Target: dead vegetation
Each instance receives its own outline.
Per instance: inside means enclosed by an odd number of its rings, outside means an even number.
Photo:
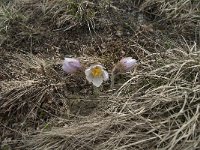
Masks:
[[[135,149],[140,150],[147,149],[152,150],[156,149],[161,150],[200,149],[200,132],[199,128],[200,122],[199,112],[200,100],[200,79],[199,75],[200,67],[200,22],[200,2],[196,0],[160,0],[120,1],[110,0],[106,1],[64,0],[38,0],[34,1],[24,0],[13,0],[15,1],[2,3],[0,7],[0,101],[0,133],[1,149],[29,149],[48,150],[79,149],[84,150],[103,149],[108,150],[112,149],[123,150]],[[96,95],[91,85],[86,82],[83,74],[71,76],[64,74],[61,68],[63,57],[79,57],[83,63],[87,64],[97,61],[103,63],[110,74],[114,63],[124,56],[131,56],[140,61],[137,70],[131,73],[117,75],[114,90],[110,90],[110,81],[105,83]]]
[[[40,133],[31,137],[31,139],[26,141],[27,146],[31,149],[116,149],[197,149],[200,145],[198,137],[200,133],[198,129],[199,127],[199,71],[199,51],[194,44],[193,46],[186,49],[182,48],[168,49],[165,54],[165,57],[162,58],[159,53],[154,53],[154,55],[146,55],[146,61],[141,62],[142,66],[140,70],[118,89],[119,90],[106,101],[105,113],[104,111],[100,117],[89,116],[85,122],[85,118],[77,124],[64,124],[63,127],[54,128],[50,131]]]

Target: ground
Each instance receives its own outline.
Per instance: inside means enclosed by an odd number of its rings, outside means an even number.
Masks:
[[[200,101],[200,74],[200,2],[196,0],[118,0],[89,0],[2,0],[0,4],[0,128],[0,145],[3,150],[17,149],[38,150],[67,150],[92,150],[96,149],[115,150],[156,150],[193,150],[200,149],[200,119],[199,115]],[[137,66],[130,72],[116,73],[113,88],[111,78],[98,88],[94,87],[86,80],[84,71],[71,75],[65,73],[62,69],[63,60],[67,57],[79,59],[86,68],[95,63],[99,63],[103,65],[111,77],[113,68],[118,61],[125,57],[131,57],[137,60]]]

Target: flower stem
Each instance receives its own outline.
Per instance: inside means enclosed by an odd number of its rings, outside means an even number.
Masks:
[[[114,88],[115,76],[116,68],[116,64],[112,70],[111,75],[111,84],[110,88],[113,89]]]
[[[93,94],[94,96],[98,96],[100,92],[100,89],[97,87],[93,86]]]

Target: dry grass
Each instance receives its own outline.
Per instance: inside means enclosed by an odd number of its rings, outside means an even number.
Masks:
[[[159,22],[158,26],[163,26],[160,28],[171,30],[170,34],[176,37],[180,35],[191,41],[195,41],[199,43],[200,41],[200,36],[199,25],[200,27],[199,20],[200,20],[199,16],[200,10],[199,11],[200,6],[200,2],[195,0],[194,1],[190,0],[178,0],[180,1],[172,0],[169,1],[165,0],[156,0],[150,1],[152,0],[147,0],[141,5],[140,10],[146,12],[152,17]]]
[[[106,1],[64,0],[54,1],[56,0],[42,1],[17,0],[0,6],[0,65],[0,109],[1,149],[18,148],[18,149],[47,150],[54,149],[58,150],[75,149],[85,150],[102,149],[130,150],[134,149],[139,150],[147,149],[152,150],[187,150],[200,149],[200,119],[199,115],[200,99],[200,78],[199,74],[200,68],[200,37],[199,24],[200,18],[199,1],[195,0],[148,0],[132,1],[128,0],[120,1],[110,0]],[[104,83],[98,92],[87,83],[82,73],[72,76],[64,74],[61,68],[62,59],[66,57],[77,57],[85,64],[96,62],[102,62],[110,73],[115,62],[125,56],[131,56],[139,60],[138,68],[132,73],[121,74],[116,76],[114,89],[110,90],[110,81]]]
[[[110,97],[106,104],[108,105],[100,117],[91,116],[87,117],[86,122],[84,118],[78,123],[67,125],[66,123],[63,127],[54,128],[50,131],[38,133],[37,135],[33,135],[30,139],[25,142],[30,149],[112,149],[193,149],[198,149],[200,145],[199,140],[199,93],[200,89],[199,82],[199,71],[200,67],[199,60],[200,51],[194,45],[185,49],[180,47],[173,49],[167,49],[164,59],[157,52],[152,55],[146,56],[146,61],[142,61],[141,68],[132,78],[122,85],[116,93]]]

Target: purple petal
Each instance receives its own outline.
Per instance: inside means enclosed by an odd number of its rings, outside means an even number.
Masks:
[[[103,73],[103,77],[104,81],[107,81],[109,79],[109,75],[107,71],[104,70]]]
[[[62,68],[66,73],[73,73],[77,71],[82,67],[79,61],[80,60],[78,60],[74,58],[65,58]]]
[[[132,57],[127,57],[120,60],[120,61],[126,72],[127,71],[131,71],[136,64],[137,64],[137,60],[136,59],[132,59]]]

